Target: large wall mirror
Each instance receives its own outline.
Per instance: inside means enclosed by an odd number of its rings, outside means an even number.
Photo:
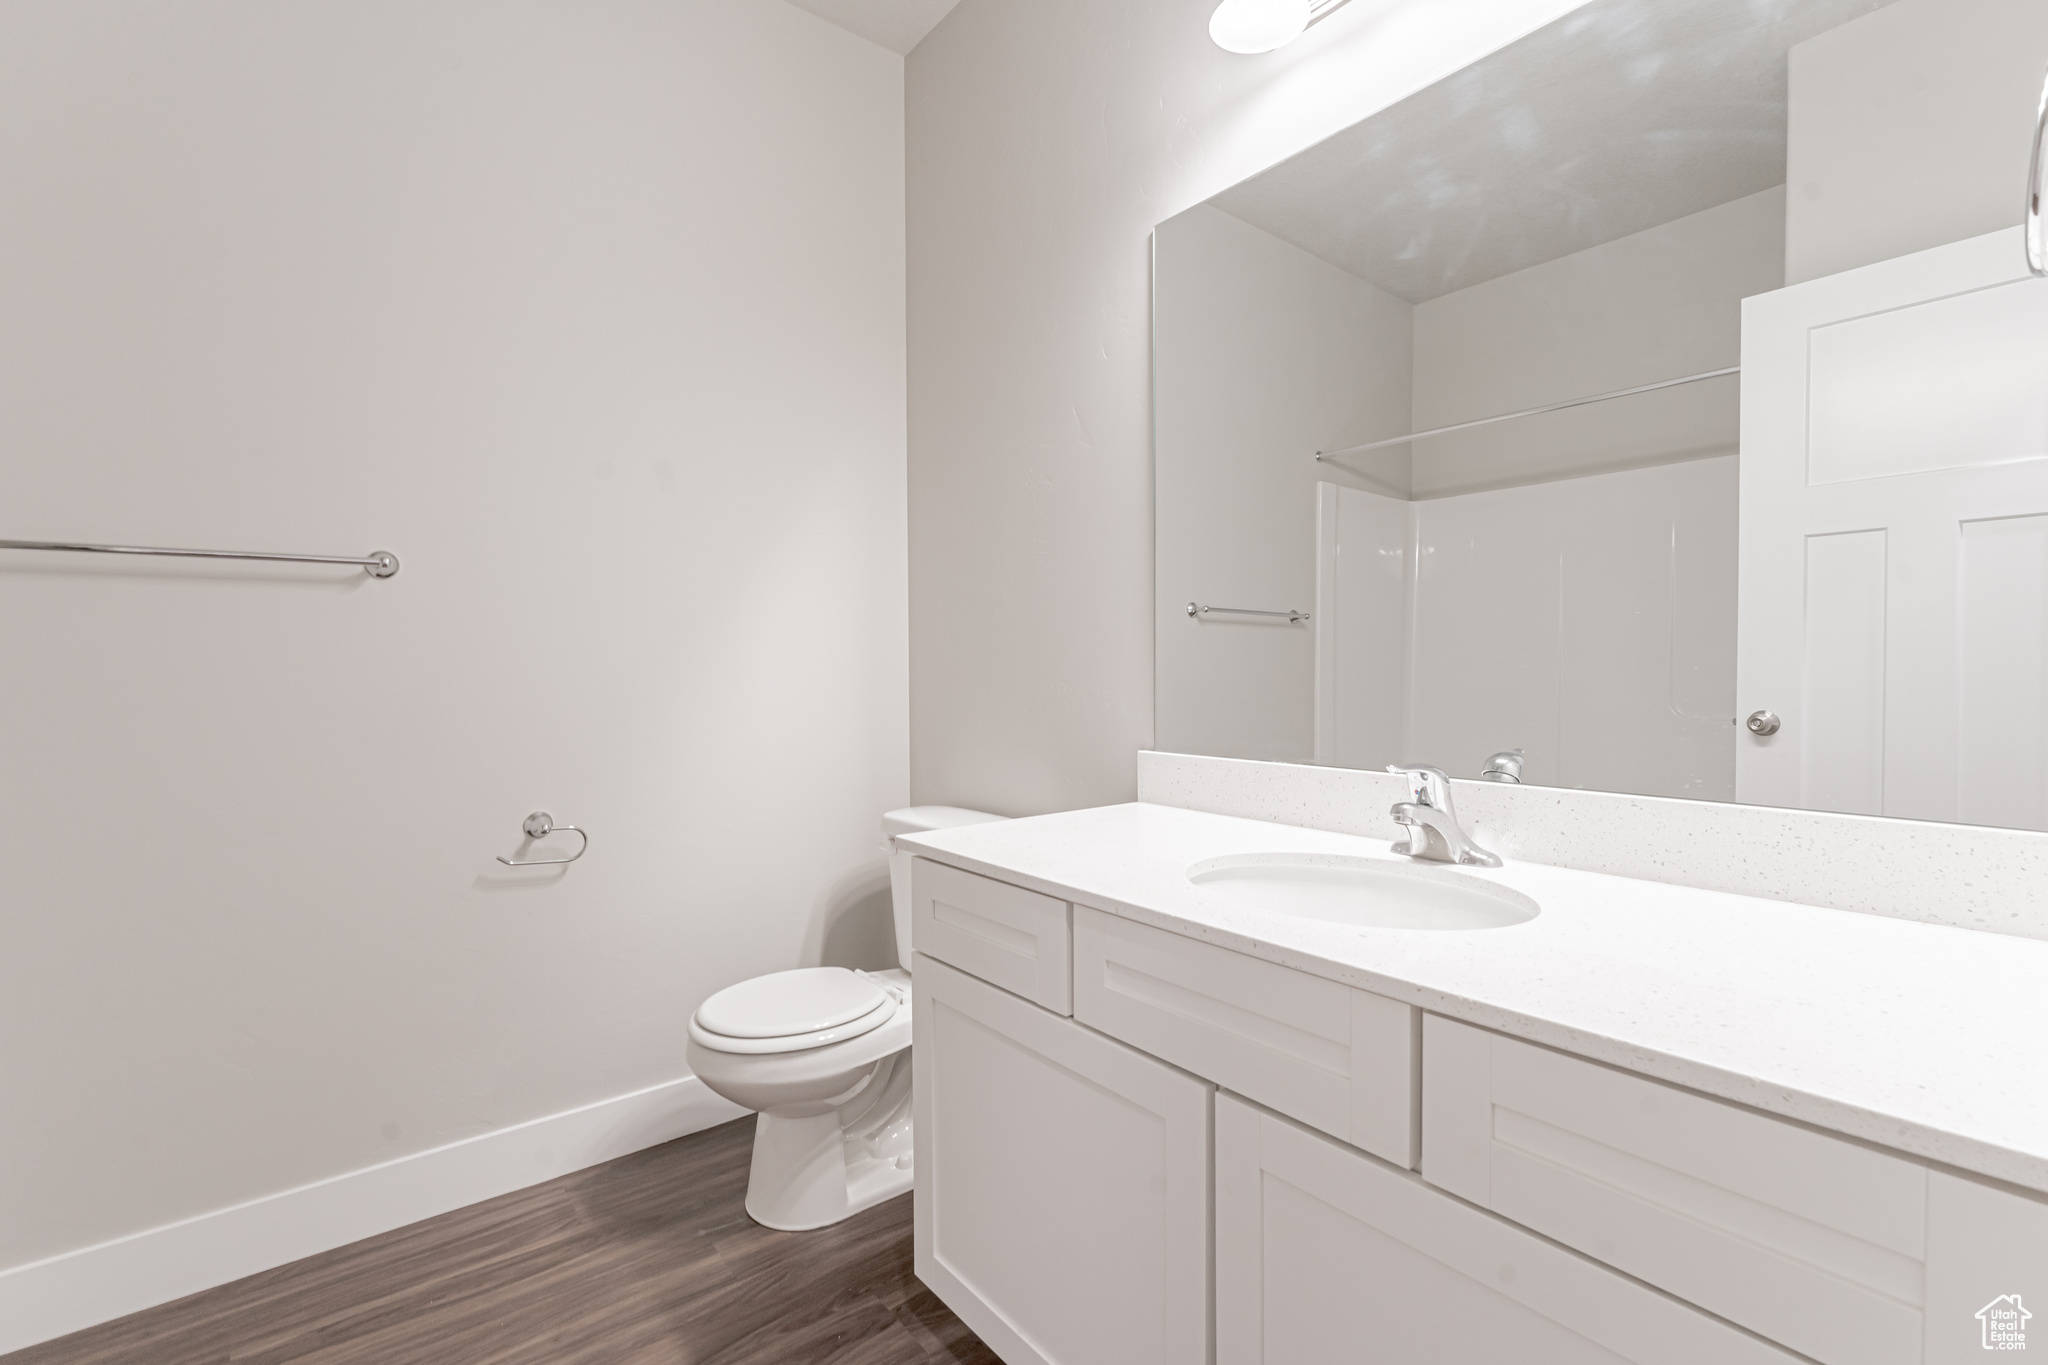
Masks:
[[[2048,67],[2048,2],[2029,0],[1596,0],[1540,31],[1158,227],[1154,238],[1157,746],[1183,752],[1363,767],[1427,761],[1457,777],[2048,829],[2048,282],[2031,269],[2027,210]]]

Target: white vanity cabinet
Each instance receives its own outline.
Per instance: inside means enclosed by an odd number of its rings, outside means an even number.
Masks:
[[[917,1275],[1010,1365],[1202,1365],[1209,1357],[1209,1274],[1211,1085],[921,953],[915,958],[913,1048],[916,1143],[915,1267]]]
[[[1225,1093],[1216,1103],[1216,1365],[1322,1365],[1365,1360],[1417,1365],[1794,1365],[1795,1357],[1498,1219],[1447,1197],[1416,1178]]]
[[[1387,997],[1119,916],[919,858],[915,865],[916,1273],[1010,1365],[1305,1365],[1368,1360],[1405,1365],[1955,1365],[1984,1358],[1997,1314],[2019,1329],[2048,1306],[2048,1199],[1943,1169],[1926,1161],[1420,1010]]]
[[[2048,1304],[2048,1202],[1934,1169],[1910,1158],[1450,1020],[1429,1015],[1425,1023],[1423,1173],[1428,1182],[1829,1365],[1945,1365],[1982,1358],[1984,1334],[1978,1313],[2006,1295]]]

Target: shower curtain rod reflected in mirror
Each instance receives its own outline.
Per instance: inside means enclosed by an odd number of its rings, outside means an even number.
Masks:
[[[1333,450],[1315,452],[1315,460],[1321,461],[1334,456],[1361,453],[1403,443],[1523,418],[1589,405],[1616,399],[1738,374],[1742,371],[1740,365],[1717,370],[1488,417]]]

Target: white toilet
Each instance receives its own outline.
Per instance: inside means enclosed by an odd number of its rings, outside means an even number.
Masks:
[[[746,1205],[748,1214],[766,1227],[794,1231],[822,1228],[910,1189],[912,1182],[909,854],[894,847],[896,835],[996,821],[1004,817],[952,807],[928,806],[895,810],[884,816],[900,968],[871,973],[829,966],[772,973],[721,990],[705,1001],[690,1021],[687,1054],[692,1071],[717,1094],[759,1112]]]

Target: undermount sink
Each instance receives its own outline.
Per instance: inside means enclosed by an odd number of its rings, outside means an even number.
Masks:
[[[1510,926],[1536,918],[1540,906],[1525,895],[1449,869],[1335,854],[1259,853],[1216,857],[1189,866],[1187,878],[1210,895],[1232,905],[1315,920],[1376,928],[1416,930],[1475,930]]]

